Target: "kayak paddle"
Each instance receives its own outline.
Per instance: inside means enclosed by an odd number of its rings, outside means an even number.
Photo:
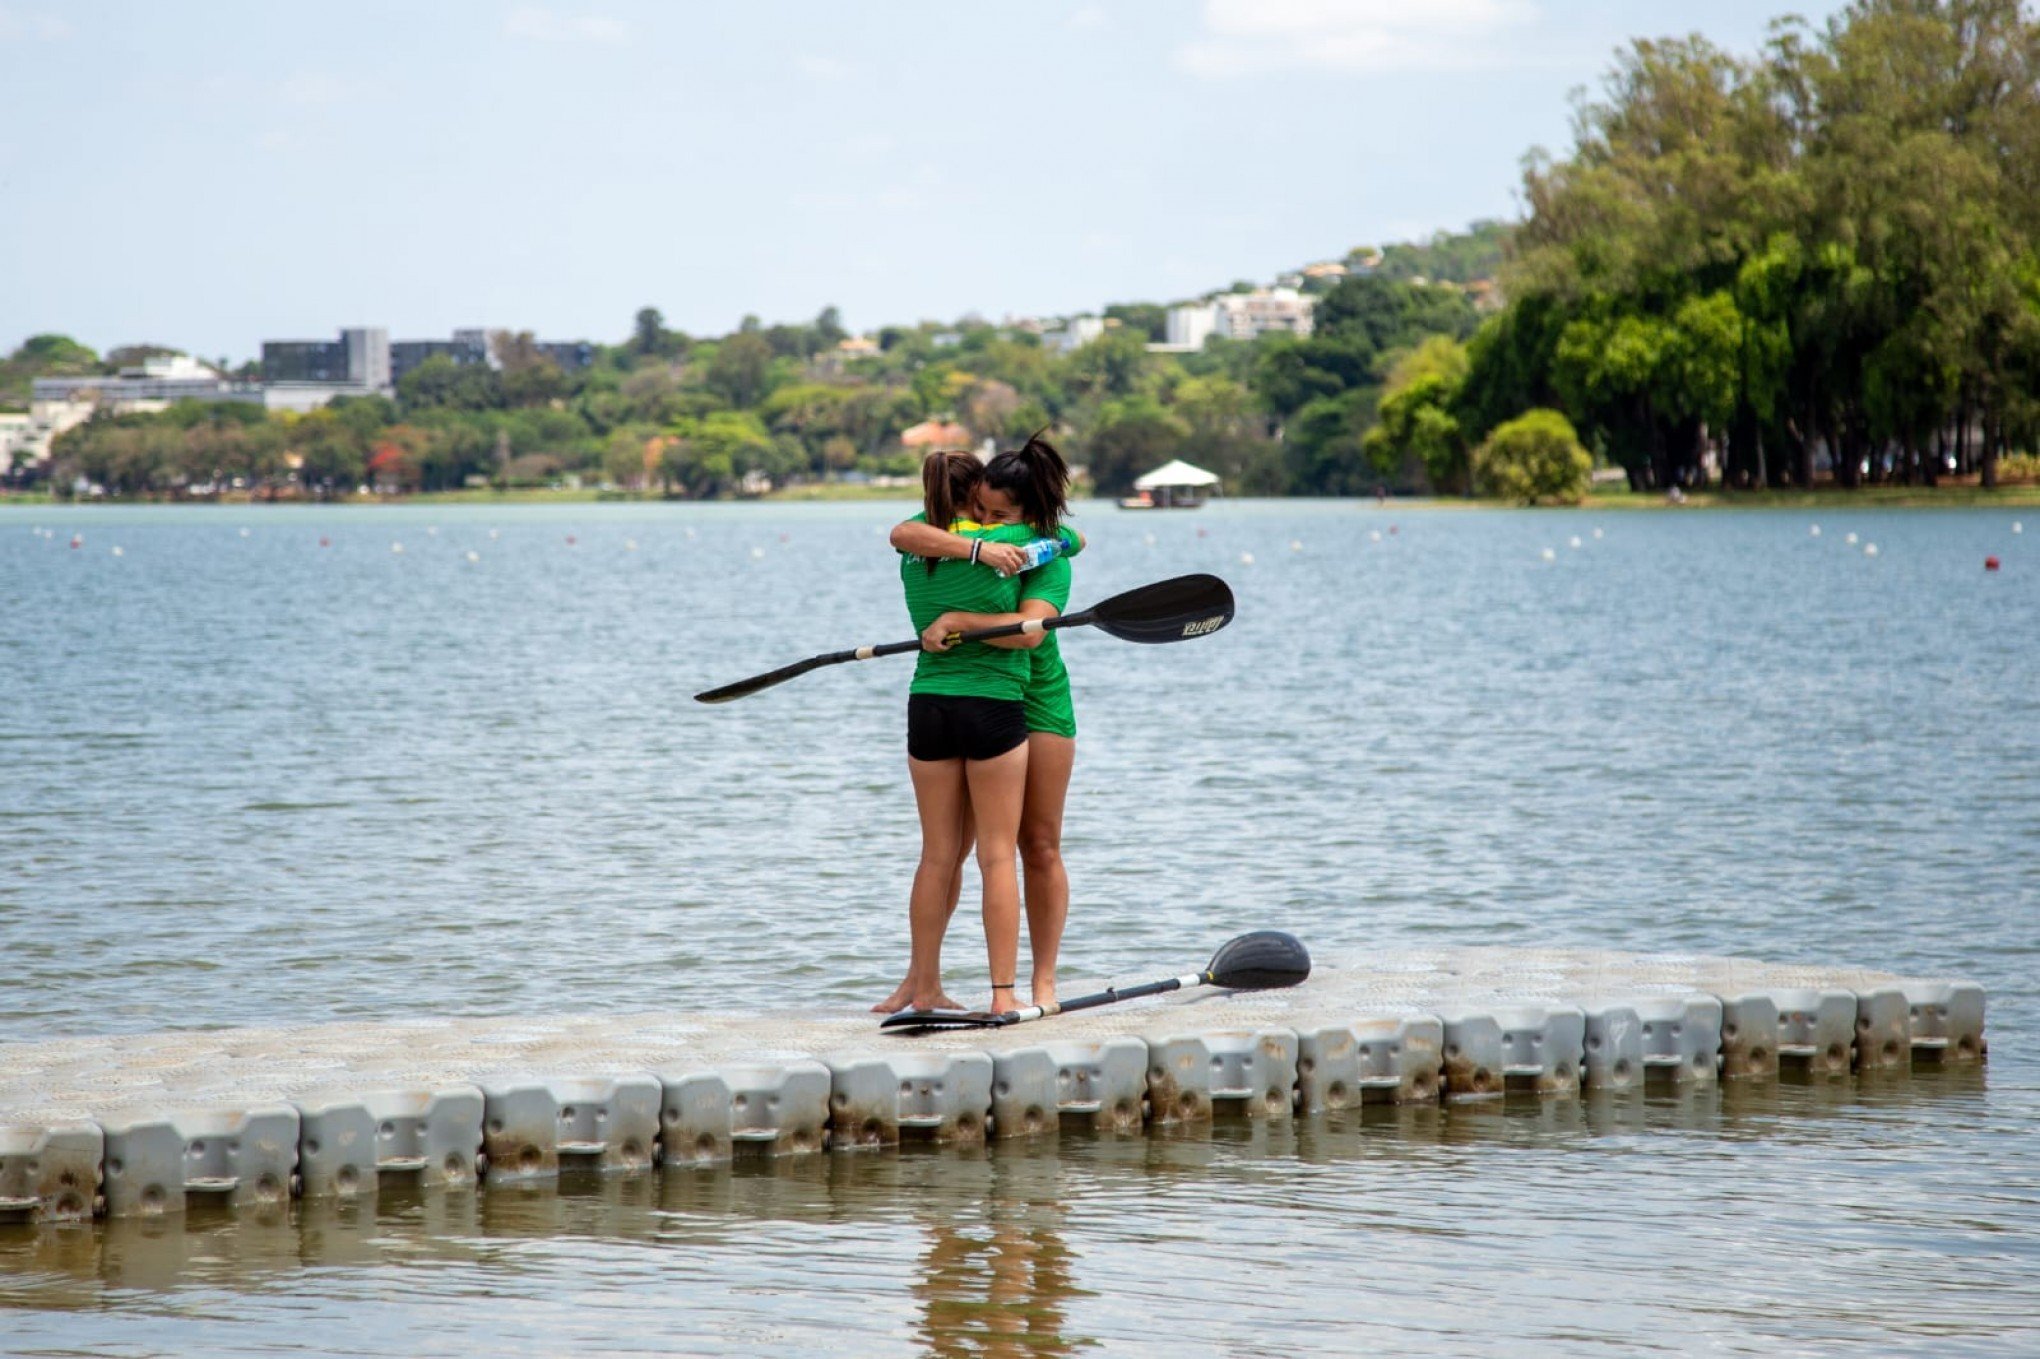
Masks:
[[[1128,642],[1158,644],[1204,636],[1224,628],[1236,613],[1232,593],[1224,581],[1209,574],[1193,574],[1158,582],[1113,596],[1084,611],[950,635],[952,643],[972,642],[1089,625]],[[823,654],[769,672],[694,695],[698,702],[716,704],[743,698],[825,666],[922,650],[920,638]]]
[[[1262,929],[1239,936],[1220,947],[1203,972],[1125,988],[1117,988],[1059,1003],[1005,1012],[907,1010],[881,1020],[880,1029],[911,1033],[942,1029],[1001,1027],[1204,984],[1237,990],[1277,989],[1297,985],[1309,977],[1312,962],[1304,945],[1291,934]]]

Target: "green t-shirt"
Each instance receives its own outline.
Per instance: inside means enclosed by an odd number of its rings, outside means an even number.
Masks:
[[[1074,737],[1077,732],[1067,670],[1060,655],[1058,635],[1050,630],[1037,648],[1025,653],[1029,658],[1029,676],[1024,698],[1028,731]],[[1063,529],[1067,545],[1064,553],[1024,575],[1020,599],[1042,599],[1065,613],[1072,587],[1073,572],[1068,558],[1082,549],[1072,530]]]
[[[923,558],[901,553],[901,578],[909,615],[917,632],[924,630],[944,611],[998,614],[1017,612],[1024,580],[1032,577],[1002,578],[988,566],[957,559],[938,559],[932,572]],[[1032,673],[1031,660],[1037,651],[995,647],[982,643],[966,643],[941,653],[920,651],[910,692],[1014,700],[1023,699]],[[950,526],[954,532],[988,541],[1023,544],[1037,536],[1027,524],[990,525],[961,521]],[[1063,529],[1067,550],[1076,546],[1073,530]],[[1068,566],[1059,556],[1041,569],[1062,565],[1066,577]],[[925,523],[925,516],[916,514],[913,520]]]

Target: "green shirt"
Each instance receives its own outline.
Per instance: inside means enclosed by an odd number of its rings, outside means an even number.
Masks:
[[[1074,737],[1077,732],[1068,674],[1060,654],[1057,633],[1049,630],[1038,647],[1025,653],[1029,658],[1029,676],[1024,698],[1028,731]],[[1020,599],[1041,599],[1053,605],[1059,613],[1066,612],[1072,585],[1073,573],[1069,558],[1081,550],[1081,543],[1066,525],[1062,531],[1068,544],[1064,553],[1024,575]]]
[[[1024,578],[1002,578],[988,566],[957,559],[938,559],[931,572],[925,559],[901,553],[901,576],[908,612],[917,632],[925,630],[944,611],[996,614],[1017,612]],[[1032,672],[1032,651],[967,642],[942,653],[920,651],[910,693],[986,697],[1017,702],[1024,697]],[[985,525],[961,520],[951,531],[988,541],[1023,544],[1037,536],[1027,524]],[[1058,556],[1040,570],[1061,565],[1067,578],[1068,566]],[[1063,529],[1066,543],[1074,547],[1074,531]],[[925,516],[916,514],[913,520],[925,523]]]

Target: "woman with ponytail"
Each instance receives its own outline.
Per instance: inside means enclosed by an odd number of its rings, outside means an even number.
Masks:
[[[973,541],[961,556],[925,559],[901,555],[901,577],[908,611],[923,641],[908,701],[908,764],[921,824],[922,848],[910,898],[910,961],[907,979],[885,1008],[955,1008],[940,984],[940,949],[954,901],[953,882],[974,834],[983,884],[983,912],[994,1010],[1019,1008],[1015,994],[1020,903],[1015,860],[1028,757],[1024,696],[1029,673],[1027,652],[1038,639],[1017,636],[992,643],[951,644],[960,617],[1010,614],[1018,607],[1020,580],[980,561],[987,547],[1025,542],[1026,530],[971,525]],[[936,453],[923,462],[924,522],[945,526],[964,521],[983,468],[971,453]]]
[[[1036,538],[1060,538],[1063,550],[1017,580],[1014,603],[996,610],[958,609],[946,612],[924,631],[924,648],[949,633],[1056,616],[1067,606],[1072,576],[1068,558],[1082,550],[1083,537],[1064,524],[1070,473],[1060,454],[1038,432],[1019,449],[1000,453],[981,469],[970,455],[936,455],[969,462],[947,463],[939,476],[924,465],[924,514],[894,528],[892,545],[927,572],[940,563],[969,563],[1011,574],[1026,563],[1017,543]],[[1016,846],[1025,866],[1025,905],[1031,956],[1031,1005],[1045,1005],[1055,1000],[1055,973],[1068,904],[1068,884],[1060,850],[1064,806],[1074,761],[1075,722],[1068,678],[1053,631],[1004,641],[1025,658],[1022,709],[1027,754]],[[966,801],[943,897],[945,922],[960,895],[963,864],[971,845],[973,802]],[[991,878],[986,876],[988,941],[994,952],[994,1010],[1015,1007],[1014,994],[997,988],[1001,950],[990,938]],[[875,1010],[890,1011],[922,1003],[911,964],[908,980]],[[980,816],[978,850],[981,869],[989,857]],[[932,868],[924,814],[923,871]],[[932,920],[916,927],[916,958],[922,957],[919,941]],[[1002,955],[1017,962],[1017,918],[1011,951]],[[917,872],[915,904],[921,906],[921,876]],[[975,518],[960,517],[965,505]],[[1010,872],[1011,850],[1003,858]]]

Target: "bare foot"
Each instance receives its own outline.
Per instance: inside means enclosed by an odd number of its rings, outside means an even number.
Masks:
[[[1031,983],[1032,1001],[1033,1006],[1046,1008],[1056,1003],[1056,986],[1052,977],[1047,979],[1036,979]]]
[[[1017,997],[1017,990],[1013,987],[993,987],[989,1011],[994,1014],[1005,1013],[1023,1008]]]
[[[872,1007],[872,1013],[893,1014],[909,1008],[920,1009],[962,1009],[959,1003],[950,998],[945,992],[938,990],[932,1003],[925,1004],[915,998],[911,983],[903,981],[895,991],[885,999]]]

